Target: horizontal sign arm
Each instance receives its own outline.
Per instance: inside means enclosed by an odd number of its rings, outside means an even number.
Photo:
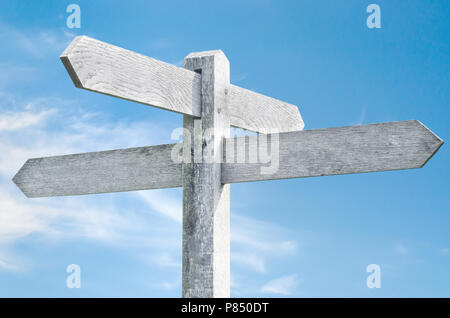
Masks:
[[[196,117],[201,117],[201,74],[182,68],[112,45],[84,36],[78,36],[73,40],[60,57],[76,87],[184,114]],[[264,133],[276,131],[280,132],[301,130],[304,126],[302,118],[296,106],[244,89],[234,85],[230,85],[228,94],[229,98],[230,125],[248,130]]]
[[[222,169],[222,183],[229,183],[345,174],[405,169],[421,168],[437,151],[444,142],[417,120],[312,130],[255,136],[250,136],[225,139]],[[13,179],[27,197],[39,197],[73,195],[177,187],[182,185],[181,163],[174,161],[174,144],[162,145],[32,159],[26,162]]]
[[[403,169],[421,168],[434,154],[444,142],[420,122],[415,120],[405,121],[312,130],[284,133],[268,136],[266,147],[264,138],[256,143],[257,136],[226,139],[224,147],[224,163],[222,167],[222,183],[228,183],[278,179],[321,176]],[[266,148],[274,148],[276,153],[269,153]]]
[[[171,159],[171,152],[173,145],[157,145],[157,146],[133,148],[50,157],[29,159],[15,176],[13,180],[27,197],[41,197],[75,195],[127,191],[161,188],[181,187],[181,165],[173,163]]]

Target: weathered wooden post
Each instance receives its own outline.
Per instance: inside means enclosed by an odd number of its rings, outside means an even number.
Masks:
[[[182,140],[189,143],[184,149],[190,148],[190,162],[182,164],[183,202],[183,264],[182,293],[183,297],[230,297],[230,184],[222,184],[221,166],[224,138],[229,137],[230,123],[228,108],[229,62],[222,51],[206,51],[189,54],[185,59],[185,68],[201,74],[201,119],[185,115],[183,121],[183,127],[186,133]],[[197,144],[201,145],[200,149],[196,149]]]

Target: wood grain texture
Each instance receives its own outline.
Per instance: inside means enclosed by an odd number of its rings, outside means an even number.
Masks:
[[[84,36],[78,36],[73,40],[60,57],[76,87],[121,98],[132,101],[165,109],[180,113],[199,117],[201,113],[201,102],[200,91],[201,79],[199,74],[137,53]]]
[[[256,132],[264,133],[296,131],[303,130],[304,126],[303,120],[297,107],[287,103],[234,85],[230,85],[229,92],[229,103],[230,121],[232,126]]]
[[[201,76],[194,72],[112,45],[84,36],[78,36],[73,40],[60,57],[76,87],[180,113],[186,115],[197,117],[201,117]],[[281,132],[301,130],[304,126],[302,118],[296,106],[241,88],[232,84],[229,88],[230,99],[228,104],[230,125],[248,130],[265,133],[277,131]]]
[[[195,164],[194,151],[194,141],[190,142],[190,151],[191,157],[190,163],[183,163],[183,232],[182,293],[183,297],[193,298],[230,297],[230,185],[222,185],[221,180],[221,159],[223,155],[223,141],[225,137],[229,137],[230,127],[228,112],[229,63],[222,51],[193,52],[185,58],[185,65],[187,69],[201,71],[202,85],[202,118],[197,120],[192,117],[184,116],[184,128],[192,133],[188,134],[201,141],[202,157],[202,162]],[[195,129],[194,121],[201,121],[201,129]],[[182,141],[186,142],[188,136],[184,136]]]
[[[420,168],[430,159],[444,142],[421,123],[415,120],[345,127],[311,130],[283,133],[279,134],[279,158],[278,169],[270,174],[262,174],[260,168],[270,166],[270,164],[252,163],[231,163],[229,158],[222,166],[222,183],[229,183],[275,179],[296,178],[369,172],[404,169]],[[227,145],[231,142],[236,145],[233,162],[237,162],[238,156],[248,158],[249,139],[245,137],[239,137],[232,140],[226,138],[224,158],[226,158]],[[254,153],[257,148],[252,145]]]
[[[78,154],[30,159],[26,162],[13,179],[16,184],[27,197],[41,197],[75,195],[114,192],[174,187],[181,187],[181,165],[171,162],[171,150],[174,144],[163,145]]]
[[[227,183],[343,174],[405,169],[421,168],[441,147],[443,141],[418,121],[406,121],[302,131],[279,134],[279,166],[277,172],[270,174],[261,174],[261,167],[268,167],[272,163],[248,163],[248,148],[252,149],[252,154],[257,157],[258,148],[254,145],[250,145],[247,137],[230,138],[225,140],[221,176],[222,183]],[[171,161],[171,150],[175,144],[153,146],[59,156],[29,159],[12,179],[27,197],[42,197],[128,191],[182,186],[182,165]],[[236,162],[239,157],[246,158],[246,163],[227,162],[227,148],[231,144],[230,139],[234,145],[234,154],[231,160]]]

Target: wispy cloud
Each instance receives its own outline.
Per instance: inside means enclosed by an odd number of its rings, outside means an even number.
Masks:
[[[30,111],[14,112],[8,111],[1,115],[0,120],[0,131],[13,131],[25,128],[37,124],[42,123],[45,118],[46,117],[51,114],[55,110],[41,110],[37,112]]]
[[[246,253],[240,252],[235,252],[231,254],[231,260],[241,266],[243,266],[252,270],[258,273],[262,273],[262,274],[266,272],[266,265],[264,259],[260,256],[256,254],[252,254],[251,252]]]
[[[439,250],[442,255],[450,255],[450,248],[442,248]]]
[[[361,111],[359,117],[356,121],[351,124],[352,125],[361,125],[365,122],[366,116],[366,111],[367,113],[366,106],[363,106],[361,109]]]
[[[298,245],[296,241],[283,239],[286,236],[287,230],[271,223],[270,223],[257,220],[234,213],[232,213],[232,218],[231,218],[233,227],[231,235],[231,241],[256,251],[279,254],[290,254],[296,252]]]
[[[61,107],[49,106],[71,103],[53,98],[38,98],[31,100],[25,100],[2,93],[0,97],[4,111],[0,111],[0,150],[0,246],[2,250],[9,246],[13,246],[15,242],[30,235],[52,242],[57,238],[70,240],[74,238],[89,239],[112,244],[119,247],[132,240],[135,246],[147,249],[151,246],[157,246],[156,250],[173,248],[174,243],[171,237],[158,228],[154,229],[155,236],[151,236],[151,226],[159,221],[145,209],[136,208],[123,210],[123,206],[116,206],[113,197],[103,196],[94,198],[90,196],[78,197],[27,199],[10,180],[27,158],[42,156],[81,152],[110,147],[110,148],[134,146],[138,143],[146,144],[158,141],[148,126],[138,122],[120,122],[115,124],[102,120],[94,114],[70,107]],[[14,251],[11,247],[8,258],[1,254],[0,259],[1,268],[13,270],[19,266],[14,263]],[[155,195],[151,201],[154,207],[160,209],[168,208],[163,196]]]
[[[168,49],[174,46],[174,41],[168,38],[160,38],[153,40],[150,44],[150,48],[153,50],[163,50]]]
[[[179,287],[180,284],[179,281],[162,281],[162,282],[154,284],[150,284],[150,288],[152,288],[160,290],[172,290]]]
[[[395,246],[395,251],[397,254],[404,255],[408,253],[409,251],[409,249],[402,244],[401,243],[397,243]]]
[[[164,289],[170,290],[173,289],[179,285],[178,282],[171,282],[165,281],[161,283],[160,282],[159,286]]]
[[[167,194],[161,190],[155,190],[151,191],[138,191],[134,193],[149,206],[153,209],[162,214],[177,222],[177,223],[181,223],[182,219],[182,206],[180,198],[172,197]]]
[[[13,48],[17,52],[23,52],[36,58],[41,58],[51,52],[61,52],[70,42],[75,35],[73,33],[67,32],[64,28],[56,29],[47,29],[23,30],[15,27],[7,23],[0,21],[0,39],[5,47]]]
[[[292,274],[294,275],[284,276],[271,280],[264,285],[261,289],[261,292],[266,293],[273,294],[277,294],[286,296],[291,295],[295,292],[295,289],[300,282],[297,274]]]
[[[13,255],[9,252],[3,249],[0,249],[0,271],[21,271],[26,270],[26,267],[23,261],[24,260],[18,260],[16,255]]]
[[[14,64],[10,63],[0,63],[0,70],[1,68],[0,77],[0,88],[3,88],[13,84],[19,83],[23,84],[25,82],[31,81],[37,78],[37,72],[38,68],[35,66]]]
[[[90,207],[81,200],[76,200],[68,198],[58,200],[44,199],[39,199],[31,201],[25,198],[16,191],[7,192],[3,190],[0,193],[0,201],[2,205],[0,216],[0,244],[13,243],[18,239],[34,234],[53,239],[63,237],[69,239],[74,237],[83,238],[92,238],[106,241],[110,241],[118,238],[118,233],[122,230],[134,226],[131,217],[127,217],[115,210],[113,206],[104,206],[104,210],[94,206]]]
[[[282,238],[286,235],[286,230],[275,225],[239,215],[232,211],[231,216],[232,227],[231,234],[231,239],[235,247],[231,256],[231,261],[240,267],[248,269],[254,272],[263,274],[267,272],[266,260],[275,255],[281,256],[286,255],[291,255],[297,251],[298,243],[292,240],[286,240]],[[181,223],[182,215],[181,195],[170,195],[161,190],[153,190],[151,191],[138,191],[134,194],[139,197],[146,205],[156,212],[179,224]],[[177,263],[168,260],[170,255],[164,253],[153,256],[152,260],[160,265],[172,266]]]
[[[247,79],[248,75],[248,73],[246,72],[238,74],[236,74],[231,76],[231,82],[236,84],[237,83],[241,82]]]
[[[232,251],[231,256],[232,268],[236,268],[242,273],[248,271],[264,276],[270,274],[270,267],[271,263],[275,257],[279,260],[288,257],[292,257],[297,252],[299,244],[297,241],[290,239],[291,233],[286,229],[277,225],[240,215],[232,210],[231,221],[231,231]],[[246,291],[253,294],[259,290],[261,286],[256,286],[254,281],[248,280],[246,275],[238,275],[232,272],[233,281],[234,281],[233,293],[239,294]]]
[[[180,260],[175,259],[172,255],[166,252],[161,252],[163,253],[158,253],[148,256],[149,261],[153,263],[162,268],[174,268],[181,269],[182,265]]]
[[[0,258],[0,270],[8,270],[13,271],[17,270],[17,265],[8,263],[9,262],[5,260]]]

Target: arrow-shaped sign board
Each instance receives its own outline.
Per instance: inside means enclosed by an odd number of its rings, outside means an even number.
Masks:
[[[201,117],[201,75],[193,71],[178,67],[131,51],[84,36],[78,36],[71,43],[60,57],[76,87],[160,108],[195,117]],[[294,131],[302,130],[304,126],[302,118],[297,107],[293,105],[268,97],[234,85],[229,85],[228,92],[228,107],[231,126],[262,133]]]
[[[407,121],[291,132],[267,135],[269,147],[278,147],[278,150],[271,149],[270,162],[261,159],[261,150],[253,136],[231,138],[225,139],[222,169],[222,183],[229,183],[333,175],[391,170],[421,168],[443,144],[442,140],[417,120]],[[26,162],[13,179],[27,197],[39,197],[101,193],[175,187],[182,187],[181,163],[173,161],[174,144],[164,145],[31,159]],[[249,162],[249,156],[251,152],[259,154],[254,163]],[[231,144],[234,148],[232,157],[228,152]],[[271,169],[262,170],[269,165]],[[276,138],[278,144],[272,142]],[[245,158],[243,162],[238,158]]]
[[[414,120],[354,126],[311,130],[296,132],[282,133],[278,135],[279,153],[279,163],[273,162],[278,157],[271,154],[271,163],[265,163],[260,157],[257,163],[236,163],[238,158],[250,152],[251,143],[249,138],[239,137],[231,142],[237,145],[235,158],[231,163],[225,162],[222,166],[222,182],[229,183],[276,179],[296,178],[335,175],[393,170],[420,168],[427,162],[442,145],[443,141],[431,131],[418,121]],[[269,146],[273,145],[277,146],[275,142],[268,142]],[[225,145],[232,140],[226,139]],[[225,157],[228,147],[225,146]],[[261,154],[261,148],[257,153]]]
[[[17,185],[27,197],[41,197],[89,194],[149,189],[177,187],[181,187],[181,164],[171,161],[171,151],[174,144],[145,147],[86,153],[30,159],[26,162],[13,179]]]

